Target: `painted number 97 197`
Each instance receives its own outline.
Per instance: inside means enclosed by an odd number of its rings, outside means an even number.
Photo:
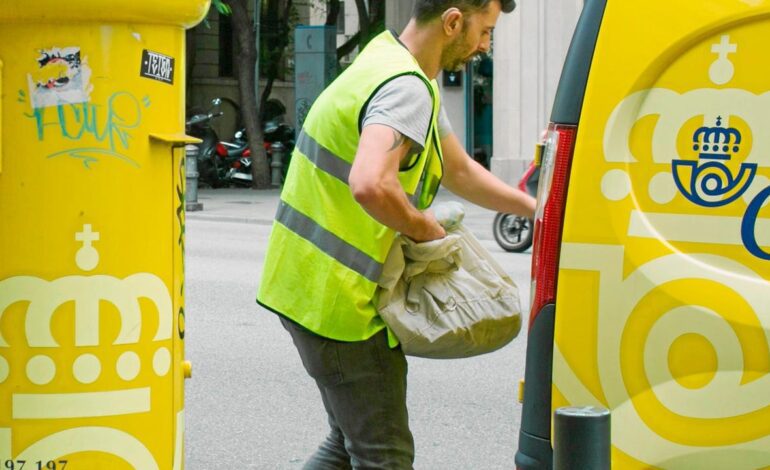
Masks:
[[[28,470],[63,470],[67,467],[68,460],[60,460],[56,461],[54,460],[44,461],[40,460],[36,461],[18,460],[5,460],[0,462],[2,465],[2,469],[7,470],[22,470],[26,468]]]

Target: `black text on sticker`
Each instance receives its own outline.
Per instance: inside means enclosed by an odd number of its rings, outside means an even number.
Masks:
[[[144,77],[153,79],[167,83],[173,84],[174,70],[174,58],[144,49],[142,55],[142,62],[140,75]]]

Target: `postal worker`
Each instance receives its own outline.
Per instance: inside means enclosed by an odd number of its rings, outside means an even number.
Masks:
[[[499,180],[469,156],[454,133],[441,106],[436,78],[441,70],[460,70],[475,56],[489,51],[492,33],[500,13],[514,10],[514,0],[416,0],[411,20],[400,36],[387,30],[372,40],[354,61],[316,100],[304,123],[296,145],[270,237],[257,302],[277,314],[293,340],[306,371],[318,386],[330,427],[329,435],[304,466],[309,469],[411,469],[415,451],[406,408],[407,362],[397,342],[378,315],[375,306],[376,287],[383,263],[398,232],[419,242],[445,237],[445,232],[429,209],[440,184],[468,201],[496,211],[534,217],[535,199]]]

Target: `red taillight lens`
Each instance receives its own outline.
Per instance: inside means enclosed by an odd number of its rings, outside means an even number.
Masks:
[[[226,157],[228,153],[226,148],[221,142],[216,144],[216,153],[221,157]]]
[[[555,301],[559,259],[568,182],[576,135],[577,127],[550,123],[543,157],[537,198],[538,204],[535,217],[534,240],[532,262],[532,296],[529,324],[531,328],[536,316],[545,305]]]

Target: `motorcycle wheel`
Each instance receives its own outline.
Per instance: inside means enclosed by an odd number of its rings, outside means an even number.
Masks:
[[[217,181],[217,169],[213,163],[210,159],[204,159],[202,158],[198,160],[199,186],[201,182],[202,183],[212,188],[216,187]]]
[[[493,234],[496,241],[500,247],[509,252],[522,252],[528,249],[532,244],[534,223],[531,219],[506,213],[498,213],[495,218],[493,224]]]

